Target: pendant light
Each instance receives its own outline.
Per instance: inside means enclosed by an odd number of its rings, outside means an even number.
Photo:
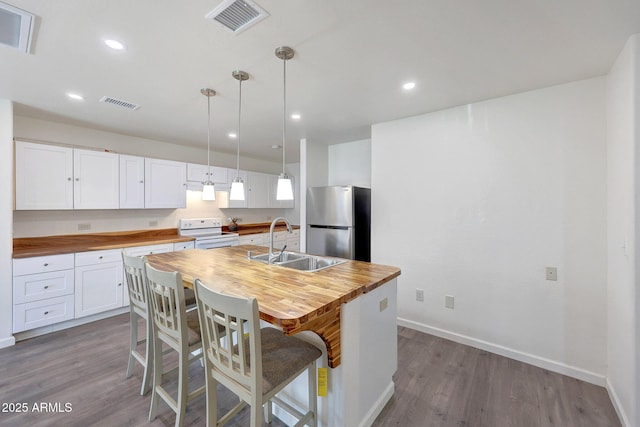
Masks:
[[[205,201],[215,201],[215,191],[214,184],[211,179],[210,152],[211,128],[210,100],[211,97],[217,95],[214,89],[204,88],[200,90],[202,94],[207,97],[207,113],[208,117],[207,150],[207,170],[206,179],[203,183],[202,200]]]
[[[276,200],[293,200],[293,193],[291,180],[289,176],[285,171],[286,147],[286,61],[294,57],[294,51],[292,48],[285,46],[276,48],[275,53],[276,57],[283,60],[283,139],[282,149],[283,155],[283,167],[282,174],[279,176],[277,185]]]
[[[241,117],[242,95],[242,82],[249,79],[249,74],[243,71],[237,70],[232,72],[232,76],[239,81],[239,90],[238,113],[237,147],[237,165],[236,176],[232,182],[230,194],[230,200],[237,200],[241,201],[245,200],[244,185],[243,181],[239,173],[239,167],[241,132]]]

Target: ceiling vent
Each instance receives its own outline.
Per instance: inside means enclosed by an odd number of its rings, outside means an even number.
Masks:
[[[254,2],[250,0],[224,0],[220,5],[206,15],[205,18],[214,20],[218,22],[228,29],[237,34],[256,24],[269,16],[269,13]]]
[[[28,54],[30,49],[35,19],[34,15],[25,11],[14,7],[6,3],[0,2],[0,43],[19,50]]]
[[[141,106],[136,104],[120,100],[113,98],[105,96],[98,101],[105,103],[111,104],[114,105],[131,110],[138,110]]]

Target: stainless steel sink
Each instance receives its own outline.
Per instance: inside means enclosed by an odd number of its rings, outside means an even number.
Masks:
[[[317,256],[313,256],[309,255],[301,258],[283,262],[276,264],[284,267],[291,268],[303,271],[314,272],[325,268],[344,263],[346,261],[340,259],[326,258]]]
[[[283,267],[290,268],[302,271],[313,272],[346,262],[345,260],[330,258],[286,251],[279,255],[274,255],[272,258],[273,260],[271,264]],[[268,263],[269,259],[269,253],[249,257],[250,260]]]

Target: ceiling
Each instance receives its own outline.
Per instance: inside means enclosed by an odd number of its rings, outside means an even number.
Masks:
[[[15,101],[15,114],[191,146],[207,147],[207,102],[200,89],[207,86],[218,92],[211,100],[214,150],[235,153],[236,141],[226,135],[237,130],[238,83],[230,74],[238,68],[249,73],[252,79],[243,83],[242,155],[279,161],[283,153],[270,147],[282,143],[282,108],[283,64],[274,54],[275,47],[290,45],[297,53],[287,64],[287,115],[299,111],[301,120],[287,119],[287,160],[298,161],[300,137],[314,143],[333,144],[369,138],[372,124],[529,90],[606,74],[630,34],[640,33],[640,1],[625,0],[256,0],[271,16],[238,35],[203,17],[222,0],[56,0],[3,0],[37,16],[31,55],[0,45],[0,97]],[[134,111],[98,102],[103,95],[142,105]],[[111,51],[102,42],[108,38],[121,40],[128,48],[121,52]],[[71,101],[65,94],[71,91],[85,96],[85,101]],[[417,87],[408,93],[400,85],[413,80]]]

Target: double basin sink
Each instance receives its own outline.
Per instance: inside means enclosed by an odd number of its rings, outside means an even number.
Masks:
[[[313,255],[294,252],[283,251],[282,253],[275,254],[271,256],[272,262],[270,264],[308,272],[313,272],[346,262],[346,260],[325,257]],[[253,256],[249,255],[249,260],[257,261],[265,263],[269,263],[269,253]]]

